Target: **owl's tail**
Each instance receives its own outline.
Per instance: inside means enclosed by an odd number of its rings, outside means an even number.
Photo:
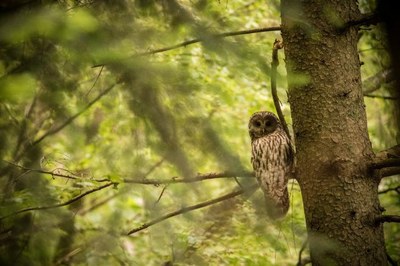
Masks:
[[[286,186],[281,193],[275,194],[264,194],[265,196],[267,211],[268,216],[272,219],[275,220],[283,218],[287,213],[289,208],[289,199],[288,190]]]

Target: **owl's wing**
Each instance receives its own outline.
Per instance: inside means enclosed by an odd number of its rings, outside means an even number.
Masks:
[[[292,146],[290,142],[285,147],[284,162],[286,165],[286,178],[289,179],[295,178],[294,173],[294,151]]]
[[[292,146],[290,142],[289,141],[288,145],[285,145],[285,155],[284,159],[286,164],[291,166],[293,164],[294,156],[294,151]]]

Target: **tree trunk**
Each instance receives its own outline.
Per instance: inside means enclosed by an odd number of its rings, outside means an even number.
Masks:
[[[312,265],[387,265],[383,229],[382,225],[375,225],[373,219],[381,213],[377,191],[378,183],[366,166],[374,156],[368,135],[360,72],[360,63],[357,50],[357,28],[353,27],[343,30],[338,29],[346,23],[360,16],[356,1],[349,0],[337,1],[304,1],[282,0],[282,29],[289,84],[289,101],[291,106],[297,156],[296,177],[301,187],[308,233]]]

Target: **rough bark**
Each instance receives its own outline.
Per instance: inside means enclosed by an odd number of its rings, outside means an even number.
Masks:
[[[291,107],[297,155],[296,177],[301,188],[308,231],[312,265],[387,265],[382,225],[373,224],[373,219],[381,214],[377,190],[378,182],[373,177],[367,166],[373,157],[371,146],[368,135],[360,72],[360,63],[357,51],[357,28],[351,27],[343,30],[343,25],[357,18],[359,13],[356,1],[321,1],[317,0],[307,1],[282,0],[282,30],[289,81],[289,100]]]

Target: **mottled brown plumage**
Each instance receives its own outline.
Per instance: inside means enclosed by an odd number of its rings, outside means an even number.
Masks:
[[[250,119],[249,124],[249,134],[251,139],[252,149],[252,156],[251,160],[257,179],[266,199],[267,211],[270,218],[275,219],[282,218],[287,213],[289,206],[289,201],[287,185],[292,170],[293,160],[293,151],[289,138],[283,129],[278,118],[272,112],[262,111],[253,114]]]

